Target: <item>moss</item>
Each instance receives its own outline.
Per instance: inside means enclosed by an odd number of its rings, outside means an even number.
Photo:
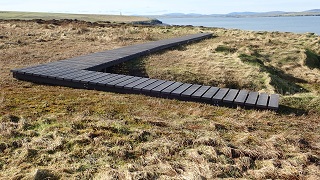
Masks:
[[[8,148],[8,144],[4,142],[0,142],[0,153],[2,153]]]
[[[151,128],[153,127],[150,125],[153,125],[149,123],[151,122],[144,121],[138,118],[133,118],[135,119],[129,119],[125,121],[125,125],[126,125],[131,128],[138,129],[136,128],[146,130]]]
[[[258,57],[254,55],[240,54],[239,57],[240,58],[242,62],[250,64],[250,65],[259,66],[259,67],[264,65],[263,61],[258,58]]]
[[[290,81],[283,79],[280,77],[274,74],[270,74],[271,80],[270,84],[274,87],[276,92],[280,94],[294,94],[298,92],[302,92],[305,90],[302,87]]]
[[[54,172],[50,170],[46,169],[37,169],[34,176],[34,180],[41,180],[45,179],[56,180],[60,179],[60,177],[58,175],[54,174]]]
[[[290,107],[297,109],[311,111],[319,112],[320,110],[320,98],[318,97],[307,95],[303,95],[299,96],[291,96],[283,97],[281,103],[281,104],[285,106]]]
[[[289,57],[285,57],[277,62],[280,66],[285,65],[289,63],[296,62],[297,60],[297,58],[295,57],[287,56]]]
[[[118,123],[115,123],[109,127],[109,130],[114,133],[116,134],[123,135],[128,135],[132,133],[132,131],[130,131],[129,127],[128,127],[124,125],[122,125]]]
[[[230,53],[234,53],[238,50],[235,48],[234,48],[222,45],[220,45],[214,50],[218,52]]]
[[[146,131],[143,131],[136,139],[137,142],[146,142],[150,140],[151,138],[151,133]]]
[[[277,93],[282,94],[294,94],[298,92],[306,92],[307,90],[302,87],[295,82],[302,81],[286,73],[278,68],[269,65],[269,66],[265,65],[263,61],[258,57],[262,56],[257,52],[252,53],[255,55],[240,54],[239,57],[243,62],[251,65],[259,67],[260,71],[262,72],[266,72],[271,79],[270,83],[274,88]],[[260,84],[262,84],[266,83],[266,79],[264,78],[260,80]],[[263,88],[267,86],[262,85]]]
[[[240,169],[236,166],[229,166],[223,170],[223,172],[218,175],[218,178],[239,178],[243,177],[241,169]]]

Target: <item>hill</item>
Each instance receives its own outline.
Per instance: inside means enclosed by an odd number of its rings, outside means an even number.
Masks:
[[[0,11],[0,19],[8,20],[13,19],[28,20],[38,19],[49,20],[55,19],[57,20],[64,19],[75,19],[84,21],[95,22],[100,22],[98,21],[105,22],[107,21],[112,22],[123,22],[127,23],[130,22],[145,21],[147,22],[152,20],[152,19],[140,16],[109,15],[103,15],[83,14],[77,14],[57,13],[53,13],[33,12],[27,12],[7,11]]]
[[[257,14],[257,12],[231,12],[233,13],[229,13],[226,15],[233,16],[248,16]]]
[[[319,179],[320,139],[319,119],[320,115],[320,98],[319,36],[312,34],[301,34],[270,32],[254,32],[222,29],[218,28],[165,26],[139,26],[127,24],[104,24],[73,21],[40,21],[1,20],[0,26],[0,177],[4,179],[176,179],[205,179],[228,178],[263,179]],[[261,111],[238,108],[219,107],[198,103],[156,98],[139,95],[84,90],[19,81],[13,78],[10,69],[51,62],[95,52],[131,45],[190,34],[200,32],[212,32],[216,37],[165,51],[108,69],[107,72],[118,72],[162,79],[268,92],[277,92],[281,94],[281,106],[279,112]]]
[[[307,12],[320,12],[320,9],[311,9],[313,10],[304,11]]]
[[[312,9],[314,10],[310,10],[301,12],[288,12],[280,11],[260,12],[234,12],[226,14],[194,14],[174,13],[166,14],[155,16],[148,16],[151,17],[159,17],[163,16],[168,17],[176,17],[180,18],[187,17],[269,17],[288,16],[320,16],[320,12],[319,9]]]

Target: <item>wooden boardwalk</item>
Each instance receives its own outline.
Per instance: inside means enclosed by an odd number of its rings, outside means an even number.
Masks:
[[[12,70],[14,77],[18,79],[33,82],[57,85],[70,87],[122,93],[132,93],[160,97],[176,99],[188,101],[194,101],[207,103],[215,105],[221,105],[230,107],[243,106],[241,107],[276,110],[279,108],[279,95],[254,92],[250,92],[246,90],[241,90],[208,86],[178,82],[155,79],[124,75],[99,72],[98,71],[123,62],[158,51],[175,46],[211,37],[210,33],[201,33],[187,36],[134,45],[108,51],[100,52],[59,61],[35,66]]]

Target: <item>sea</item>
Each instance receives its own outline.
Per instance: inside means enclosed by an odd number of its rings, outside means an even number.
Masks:
[[[243,17],[239,18],[233,17],[197,17],[193,18],[187,17],[180,18],[166,17],[162,17],[156,18],[166,24],[173,25],[188,25],[197,26],[214,27],[218,27],[230,29],[237,29],[255,31],[275,31],[282,32],[305,33],[314,33],[320,36],[320,16],[294,16],[290,17]]]

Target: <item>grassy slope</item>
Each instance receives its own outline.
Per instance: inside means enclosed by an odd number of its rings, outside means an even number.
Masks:
[[[259,179],[274,178],[294,179],[303,178],[319,179],[320,132],[319,127],[319,68],[310,69],[304,64],[307,56],[304,52],[307,48],[319,54],[319,37],[307,34],[301,35],[286,33],[259,33],[236,30],[228,30],[211,28],[173,27],[136,27],[127,25],[115,27],[96,27],[73,23],[60,25],[40,24],[29,22],[0,22],[0,155],[0,178],[29,178],[42,173],[52,177],[98,179],[106,177],[131,178],[160,178],[193,179],[223,177],[239,177]],[[297,84],[309,92],[299,93],[292,91],[283,97],[282,104],[290,106],[278,114],[273,112],[224,108],[189,102],[161,99],[139,95],[121,94],[73,89],[62,87],[40,85],[13,79],[10,69],[54,61],[89,53],[121,47],[127,45],[200,32],[201,31],[213,32],[217,37],[194,44],[163,52],[120,66],[125,72],[129,67],[146,76],[222,86],[229,86],[273,92],[277,90],[276,86],[269,83],[274,74],[279,75],[275,84],[281,88],[279,81],[289,84],[293,89]],[[295,114],[296,108],[303,110],[304,114]],[[277,72],[272,71],[272,67],[276,68]]]
[[[74,19],[93,22],[101,21],[118,22],[126,22],[143,21],[147,21],[151,20],[150,18],[135,16],[129,16],[109,15],[101,15],[81,14],[75,14],[57,13],[53,13],[33,12],[27,12],[7,11],[0,11],[0,19],[7,19],[5,20],[16,19],[26,20],[39,19],[47,20],[56,19]]]
[[[320,16],[320,13],[318,12],[297,12],[295,13],[286,13],[280,16]]]

